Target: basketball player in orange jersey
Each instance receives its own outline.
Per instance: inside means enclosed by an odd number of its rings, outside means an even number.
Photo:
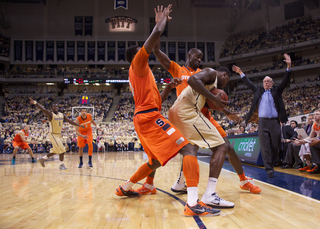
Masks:
[[[27,140],[27,138],[29,135],[29,125],[25,125],[23,129],[18,132],[15,136],[12,142],[13,148],[14,146],[13,155],[12,164],[15,165],[15,157],[19,149],[20,148],[24,150],[27,150],[30,155],[32,159],[32,163],[36,163],[37,162],[34,158],[33,152],[28,143],[34,144],[38,143],[35,141],[31,141]]]
[[[65,148],[62,142],[61,136],[61,132],[63,123],[63,121],[66,121],[72,125],[80,127],[84,127],[67,118],[65,115],[58,111],[58,104],[53,104],[52,107],[52,112],[49,111],[43,107],[30,97],[30,103],[34,104],[34,105],[42,111],[48,118],[50,128],[49,130],[48,137],[52,145],[52,150],[51,148],[50,153],[41,158],[37,158],[42,167],[45,167],[44,161],[48,158],[54,156],[54,154],[59,154],[60,164],[59,169],[62,170],[67,170],[67,169],[63,163],[64,159]]]
[[[76,127],[76,132],[78,136],[77,143],[77,144],[79,148],[79,154],[80,162],[78,168],[82,168],[83,164],[83,159],[82,161],[83,155],[83,149],[87,143],[88,145],[88,152],[89,158],[88,167],[93,169],[92,162],[93,145],[92,143],[93,139],[91,123],[96,126],[98,130],[102,131],[92,119],[92,118],[91,114],[87,113],[85,108],[81,108],[81,115],[77,118],[75,122],[80,125],[84,125],[84,128],[78,127]]]
[[[156,24],[152,32],[145,42],[142,48],[135,46],[129,47],[126,51],[126,60],[131,64],[129,70],[129,83],[135,102],[134,123],[135,129],[147,155],[148,155],[149,161],[141,166],[126,183],[118,187],[115,192],[117,196],[139,196],[139,193],[132,190],[133,185],[146,177],[160,166],[164,166],[170,159],[174,157],[180,152],[183,156],[183,165],[187,186],[188,199],[184,211],[185,216],[208,216],[219,215],[220,211],[209,207],[202,202],[198,200],[199,167],[194,148],[185,138],[176,127],[160,114],[162,100],[163,102],[171,90],[182,80],[176,79],[171,82],[160,95],[154,77],[148,64],[148,58],[155,44],[160,37],[166,25],[166,21],[171,19],[169,15],[172,6],[171,4],[166,8],[159,7],[154,11],[158,12],[159,20]],[[217,99],[219,107],[223,104],[222,100]],[[150,190],[156,190],[150,186]],[[147,179],[154,179],[150,177]]]
[[[177,98],[181,93],[188,85],[187,81],[191,75],[195,74],[201,71],[199,68],[203,54],[199,49],[193,48],[188,52],[188,57],[185,66],[181,66],[174,62],[169,59],[167,55],[160,50],[160,42],[159,40],[155,46],[153,51],[157,58],[164,68],[165,68],[170,72],[173,77],[182,79],[183,83],[176,88]],[[210,114],[206,105],[201,110],[202,114],[215,126],[224,140],[227,146],[226,154],[227,154],[231,165],[233,166],[238,175],[240,179],[240,188],[251,192],[256,194],[261,192],[261,189],[257,186],[253,185],[250,181],[251,179],[246,177],[241,164],[240,160],[233,147],[230,143],[227,137],[226,133],[221,126]],[[210,171],[207,189],[208,193],[209,188],[214,194],[220,171],[214,168],[222,167],[223,166],[218,164],[224,162],[219,160],[220,156],[213,154],[210,161]],[[177,192],[185,192],[185,184],[183,174],[181,171],[178,179],[171,189],[172,191]],[[241,120],[237,115],[231,112],[224,108],[222,111],[227,115],[229,119],[237,121]],[[222,202],[218,203],[221,206],[223,199],[220,199],[217,195],[215,200],[221,200]]]

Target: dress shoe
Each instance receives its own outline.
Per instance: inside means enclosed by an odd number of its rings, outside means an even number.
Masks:
[[[282,166],[281,169],[288,169],[293,167],[292,164],[286,164]]]
[[[270,171],[267,171],[268,178],[273,178],[274,176],[274,171],[272,170],[268,170]]]
[[[298,164],[294,166],[294,169],[298,169],[303,168],[303,164]]]

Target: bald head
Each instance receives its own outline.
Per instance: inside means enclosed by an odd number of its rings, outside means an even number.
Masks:
[[[273,85],[274,83],[271,77],[267,76],[266,76],[263,81],[263,86],[265,90],[269,90]]]

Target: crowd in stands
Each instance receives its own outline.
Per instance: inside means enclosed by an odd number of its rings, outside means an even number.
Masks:
[[[310,17],[302,17],[290,22],[289,23],[275,28],[268,34],[264,28],[260,28],[249,31],[242,32],[230,35],[226,40],[221,50],[220,58],[248,53],[264,49],[274,48],[280,46],[292,44],[320,38],[320,19],[313,19],[309,16]]]
[[[1,33],[0,36],[0,56],[9,58],[10,48],[10,38],[2,35]]]

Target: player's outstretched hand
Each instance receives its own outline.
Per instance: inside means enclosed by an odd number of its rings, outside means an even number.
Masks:
[[[173,78],[169,84],[172,89],[175,88],[182,83],[182,79],[178,78]]]
[[[172,4],[169,4],[167,7],[163,8],[163,5],[159,6],[156,7],[158,8],[154,8],[155,16],[155,22],[157,23],[162,19],[160,18],[167,17],[167,21],[171,20],[173,18],[168,15],[172,12],[171,7],[172,9]]]
[[[33,104],[37,101],[34,100],[30,97],[29,97],[31,105],[32,104]]]
[[[234,122],[239,122],[243,121],[243,118],[238,116],[238,113],[234,113],[232,112],[228,115],[226,116],[231,120],[236,121]]]
[[[37,144],[37,141],[32,141],[31,144]]]
[[[291,59],[290,55],[289,55],[285,53],[284,55],[285,59],[286,60],[282,60],[287,63],[286,64],[290,67],[291,67]]]

